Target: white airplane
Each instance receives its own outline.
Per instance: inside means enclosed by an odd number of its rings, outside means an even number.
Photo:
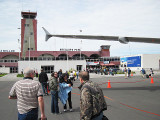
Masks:
[[[128,37],[112,36],[107,36],[91,35],[61,35],[51,34],[43,27],[42,27],[46,34],[45,41],[49,41],[47,40],[51,37],[58,37],[65,38],[80,39],[85,39],[100,40],[104,40],[115,41],[119,41],[121,43],[127,44],[129,42],[136,42],[151,43],[160,44],[160,38],[152,38],[136,37]]]

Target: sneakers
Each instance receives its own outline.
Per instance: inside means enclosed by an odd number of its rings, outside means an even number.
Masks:
[[[64,109],[64,112],[67,112],[67,109]],[[71,112],[74,110],[72,109],[68,110]]]
[[[64,109],[64,112],[68,111],[66,110],[68,109]]]
[[[54,114],[57,115],[62,114],[62,112],[61,112],[57,113]]]
[[[62,112],[59,112],[59,114],[62,114]]]

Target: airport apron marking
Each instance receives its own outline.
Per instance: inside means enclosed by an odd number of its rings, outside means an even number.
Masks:
[[[128,107],[133,109],[147,113],[152,114],[158,116],[160,116],[159,114],[154,113],[143,110],[142,110],[131,106],[121,103],[120,104]]]
[[[133,109],[143,112],[148,113],[153,115],[160,116],[160,114],[158,114],[150,112],[143,110],[130,106],[123,103],[118,103],[120,104]],[[110,82],[113,83],[131,83],[142,82],[147,80],[149,79],[144,79],[146,80],[142,80],[133,82]],[[106,98],[112,101],[114,101],[114,100],[106,96],[103,96]],[[98,85],[106,84],[109,82],[104,82],[106,83],[104,83]],[[71,93],[74,94],[79,95],[81,94],[75,93]],[[75,88],[79,88],[77,87],[72,87]]]
[[[147,113],[158,116],[160,116],[159,114],[154,113],[147,111],[143,110],[130,106],[120,102],[118,103],[120,104],[133,109],[136,110]],[[103,96],[106,98],[112,101],[114,101],[114,100],[106,96]],[[72,93],[72,94],[79,95],[81,94],[76,93]]]

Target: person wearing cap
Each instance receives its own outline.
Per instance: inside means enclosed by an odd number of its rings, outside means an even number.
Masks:
[[[44,110],[44,102],[42,89],[41,84],[37,81],[35,81],[33,80],[34,76],[34,71],[32,69],[28,68],[27,67],[24,71],[24,79],[16,82],[11,89],[9,93],[9,99],[17,99],[18,116],[18,120],[37,120],[38,118],[38,103],[41,113],[41,120],[45,120],[46,118]]]

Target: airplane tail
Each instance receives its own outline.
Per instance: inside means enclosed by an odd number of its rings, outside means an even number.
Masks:
[[[45,39],[45,41],[48,41],[49,38],[53,36],[43,27],[42,27],[46,34]]]

